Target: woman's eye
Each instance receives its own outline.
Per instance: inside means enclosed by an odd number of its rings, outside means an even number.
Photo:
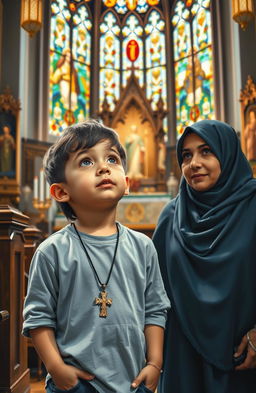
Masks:
[[[92,165],[92,161],[89,159],[83,159],[80,164],[80,166],[84,166],[82,167],[87,166],[88,166]]]
[[[189,152],[183,152],[182,155],[183,162],[185,160],[187,160],[191,158],[191,153]]]
[[[114,164],[118,162],[118,160],[115,156],[111,156],[108,158],[108,162],[112,164]]]
[[[207,147],[205,148],[203,148],[202,152],[204,155],[208,155],[208,154],[212,153],[211,149]]]

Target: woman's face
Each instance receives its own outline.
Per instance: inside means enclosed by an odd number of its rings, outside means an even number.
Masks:
[[[181,167],[182,173],[186,181],[194,190],[199,191],[206,191],[213,187],[216,183],[221,173],[220,164],[217,158],[213,153],[209,145],[200,137],[196,133],[192,133],[187,135],[184,139],[182,150],[182,163]]]

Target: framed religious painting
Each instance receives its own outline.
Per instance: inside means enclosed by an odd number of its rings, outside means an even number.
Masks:
[[[253,80],[251,76],[248,76],[248,79],[246,83],[245,89],[241,91],[240,95],[241,111],[242,126],[241,141],[243,151],[251,165],[253,170],[254,177],[256,177],[256,85]]]
[[[20,187],[20,142],[19,119],[20,103],[12,95],[10,90],[6,89],[3,94],[0,95],[0,204],[10,204],[15,206],[19,203]]]

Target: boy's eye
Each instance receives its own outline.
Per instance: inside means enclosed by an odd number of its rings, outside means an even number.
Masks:
[[[82,167],[87,166],[88,166],[92,165],[92,161],[90,159],[86,158],[84,159],[80,162],[80,166],[84,166]]]
[[[118,161],[119,161],[117,157],[113,156],[109,156],[111,157],[108,157],[108,162],[112,164],[118,163]]]

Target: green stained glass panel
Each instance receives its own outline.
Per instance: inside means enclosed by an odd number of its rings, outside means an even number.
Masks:
[[[212,61],[212,53],[211,48],[208,48],[194,55],[184,59],[175,64],[175,77],[177,127],[178,135],[182,134],[186,126],[196,121],[214,118],[214,105],[213,84]],[[194,63],[194,74],[193,71],[192,63]]]
[[[90,80],[91,34],[90,36],[91,24],[87,10],[82,1],[71,14],[66,0],[54,0],[51,5],[52,14],[51,17],[50,42],[50,64],[49,103],[49,133],[55,135],[60,135],[67,126],[76,122],[82,121],[89,116]]]
[[[177,1],[172,19],[173,30],[174,52],[175,83],[176,101],[177,136],[181,135],[186,126],[198,120],[214,118],[214,89],[212,47],[211,21],[210,8],[210,0],[190,1],[180,0]]]

